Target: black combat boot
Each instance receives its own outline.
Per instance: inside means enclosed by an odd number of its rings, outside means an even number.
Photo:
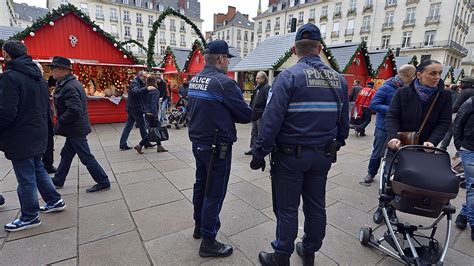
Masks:
[[[231,245],[225,244],[219,242],[214,239],[203,239],[199,250],[199,255],[202,257],[226,257],[231,255],[233,251],[233,249]]]
[[[196,239],[201,239],[202,235],[201,234],[201,226],[199,225],[195,225],[194,231],[193,234],[193,238]]]
[[[290,264],[290,256],[285,254],[277,253],[268,253],[262,250],[259,254],[259,259],[260,263],[264,266],[289,266]]]
[[[308,252],[303,246],[302,242],[298,242],[296,245],[296,250],[297,254],[301,257],[303,262],[303,266],[313,266],[314,264],[314,257],[315,257],[314,253]]]

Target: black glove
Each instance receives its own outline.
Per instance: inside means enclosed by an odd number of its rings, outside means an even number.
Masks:
[[[266,163],[264,158],[258,158],[254,156],[252,159],[252,161],[250,163],[250,168],[254,170],[257,170],[261,168],[263,172],[265,169]]]

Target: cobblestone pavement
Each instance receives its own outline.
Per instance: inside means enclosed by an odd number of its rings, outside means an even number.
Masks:
[[[60,191],[68,205],[65,212],[41,215],[42,225],[34,229],[13,233],[0,230],[0,265],[38,265],[43,264],[66,265],[224,265],[251,265],[259,263],[257,255],[260,250],[271,250],[270,242],[274,239],[275,223],[272,207],[269,173],[249,170],[250,157],[243,154],[248,149],[250,125],[238,125],[239,141],[234,145],[232,171],[227,195],[221,213],[222,227],[218,235],[219,239],[234,246],[234,255],[223,259],[205,259],[198,256],[199,241],[192,238],[193,223],[191,198],[194,179],[194,161],[186,128],[170,130],[171,139],[164,144],[170,153],[160,153],[148,148],[142,156],[133,150],[119,152],[118,143],[123,124],[95,125],[89,140],[92,151],[107,172],[112,183],[111,190],[94,194],[85,194],[85,188],[94,184],[86,169],[76,158],[64,186]],[[322,249],[316,254],[316,265],[399,265],[395,261],[359,244],[358,229],[366,224],[374,227],[376,236],[380,236],[384,229],[373,224],[371,216],[377,205],[377,185],[366,187],[357,184],[365,175],[372,142],[373,122],[366,137],[356,137],[353,132],[330,172],[327,185],[327,211],[328,221],[326,237]],[[1,154],[0,159],[0,192],[6,197],[6,204],[0,208],[0,225],[5,224],[19,214],[19,202],[15,191],[17,182],[10,163]],[[454,227],[446,264],[474,265],[474,245],[469,236],[469,230],[463,233]],[[56,167],[64,138],[58,137],[55,144]],[[465,190],[460,190],[460,194],[452,203],[458,208],[465,199]],[[139,143],[138,129],[134,129],[129,140],[130,146]],[[424,222],[421,218],[399,214],[401,219],[417,222]],[[297,255],[293,254],[291,261],[295,265],[302,265]],[[438,231],[437,236],[443,236],[446,229],[443,222]],[[299,236],[302,235],[303,215],[301,211]]]

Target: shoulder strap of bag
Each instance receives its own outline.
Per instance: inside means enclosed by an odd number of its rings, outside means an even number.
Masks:
[[[436,103],[438,98],[439,98],[440,92],[438,92],[435,97],[425,117],[420,127],[420,128],[417,133],[420,134],[421,134],[422,131],[431,113],[433,108]]]

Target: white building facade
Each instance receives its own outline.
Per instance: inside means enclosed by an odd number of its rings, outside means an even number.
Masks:
[[[226,22],[226,25],[221,26],[214,30],[212,37],[215,41],[216,39],[225,40],[229,46],[235,47],[239,51],[243,58],[245,57],[253,50],[255,41],[254,30],[254,26],[252,22],[251,22],[238,12],[230,22]]]
[[[270,5],[266,11],[254,18],[255,26],[256,44],[271,36],[290,32],[291,18],[297,18],[297,27],[309,22],[313,23],[319,27],[325,42],[329,44],[338,44],[346,42],[355,42],[366,41],[370,51],[385,48],[391,48],[402,56],[409,56],[416,55],[419,61],[426,59],[434,59],[456,68],[461,66],[461,60],[469,54],[466,44],[470,28],[470,23],[473,11],[468,0],[288,0],[270,0]]]
[[[8,26],[15,27],[17,26],[17,22],[14,9],[13,0],[0,0],[0,26]]]
[[[48,7],[50,10],[58,7],[62,4],[70,3],[89,15],[103,30],[109,33],[121,41],[125,41],[133,39],[148,47],[148,40],[153,23],[157,20],[160,14],[170,7],[188,17],[197,27],[201,32],[203,20],[200,17],[200,3],[196,0],[166,0],[162,1],[156,0],[48,0]],[[165,54],[167,46],[176,47],[191,48],[194,40],[200,38],[188,23],[176,16],[168,16],[162,22],[159,30],[156,35],[155,50],[156,60],[161,59],[161,56]],[[144,59],[146,56],[146,51],[133,44],[127,44],[127,49],[132,52],[138,57]]]

